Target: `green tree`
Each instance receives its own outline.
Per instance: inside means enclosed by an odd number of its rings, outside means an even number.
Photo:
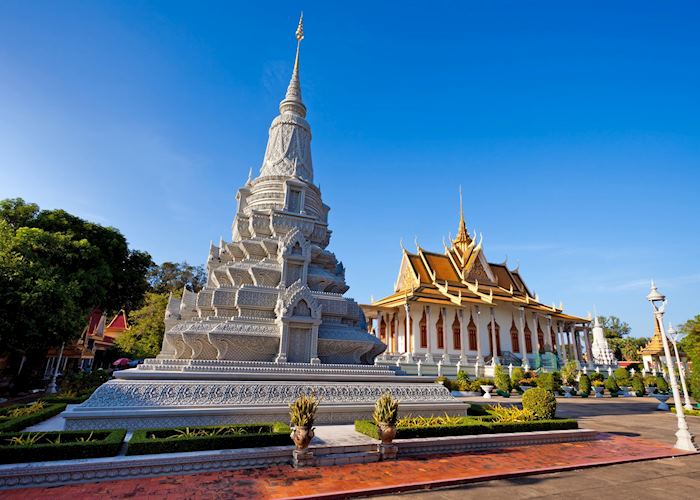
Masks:
[[[627,345],[627,354],[632,355],[631,350],[630,343],[625,341],[628,336],[631,332],[631,328],[628,323],[615,316],[598,316],[599,320],[610,348],[612,349],[617,359],[626,359],[623,352],[623,347]]]
[[[686,354],[689,360],[692,364],[688,377],[689,390],[697,401],[700,400],[700,315],[696,315],[695,317],[686,321],[678,330],[685,335],[679,346]]]
[[[125,238],[118,230],[89,222],[61,210],[40,210],[36,204],[30,204],[18,199],[0,200],[0,321],[0,354],[10,354],[10,370],[16,372],[16,364],[23,356],[29,359],[41,360],[48,347],[56,347],[79,336],[88,314],[95,306],[107,311],[140,307],[147,287],[146,272],[152,261],[147,253],[130,250]]]
[[[183,288],[196,292],[202,289],[206,280],[206,274],[203,266],[193,266],[185,262],[179,263],[165,262],[160,265],[152,265],[148,272],[147,276],[151,290],[157,293],[182,292]]]
[[[145,298],[145,306],[131,313],[130,318],[130,329],[119,337],[115,343],[128,356],[137,359],[156,356],[160,351],[164,333],[164,317],[169,297],[167,294],[148,292]]]

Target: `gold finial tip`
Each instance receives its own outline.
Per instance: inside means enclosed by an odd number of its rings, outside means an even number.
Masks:
[[[298,25],[296,32],[296,38],[299,42],[300,41],[304,39],[303,20],[303,10],[300,15],[300,17]]]

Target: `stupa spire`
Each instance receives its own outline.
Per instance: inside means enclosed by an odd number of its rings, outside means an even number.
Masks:
[[[284,100],[280,104],[280,113],[290,112],[298,115],[302,117],[306,117],[306,108],[302,101],[301,88],[299,74],[299,68],[300,50],[301,42],[304,38],[303,21],[303,13],[302,11],[295,34],[297,42],[297,46],[294,67]]]

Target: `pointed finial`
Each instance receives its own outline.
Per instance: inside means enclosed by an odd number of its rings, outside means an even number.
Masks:
[[[246,184],[249,185],[252,183],[252,173],[253,171],[252,166],[249,170],[249,172],[247,182]]]
[[[285,98],[280,104],[280,113],[289,112],[302,116],[302,118],[306,116],[306,108],[302,101],[301,89],[299,77],[299,69],[300,47],[301,42],[304,38],[303,21],[303,11],[300,16],[299,23],[295,34],[297,41],[297,47],[293,73],[287,91]]]

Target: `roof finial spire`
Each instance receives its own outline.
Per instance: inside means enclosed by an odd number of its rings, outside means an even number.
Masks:
[[[302,11],[295,34],[297,41],[297,46],[294,67],[292,75],[285,98],[280,104],[280,113],[290,112],[305,117],[306,113],[306,108],[302,101],[301,89],[299,77],[299,69],[300,47],[301,42],[304,38],[303,19],[303,13]]]
[[[464,217],[463,204],[463,199],[462,188],[460,184],[459,188],[460,208],[460,219],[458,231],[455,240],[453,240],[453,245],[460,249],[464,253],[466,249],[471,242],[472,241],[468,234],[466,225]]]

